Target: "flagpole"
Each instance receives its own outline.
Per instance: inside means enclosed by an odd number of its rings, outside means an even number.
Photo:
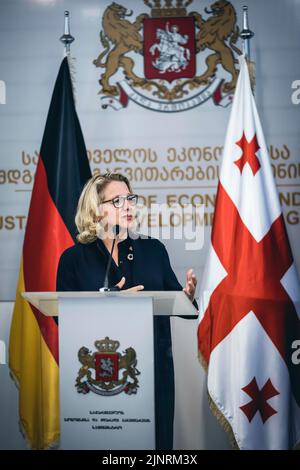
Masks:
[[[64,57],[67,57],[69,68],[71,79],[73,94],[74,102],[76,107],[76,93],[74,84],[75,82],[75,63],[74,65],[75,58],[71,57],[71,53],[70,48],[71,44],[75,39],[70,33],[70,14],[68,10],[67,9],[64,13],[64,34],[60,37],[60,41],[64,44]]]
[[[246,59],[251,60],[250,47],[250,41],[254,35],[254,32],[249,29],[248,12],[248,6],[243,6],[243,29],[240,34],[240,36],[243,40],[243,52],[245,56]]]
[[[69,11],[66,10],[64,13],[64,34],[60,37],[60,41],[64,44],[64,52],[65,56],[69,56],[70,54],[70,46],[73,41],[74,41],[74,37],[70,34],[70,18]]]
[[[249,26],[248,13],[248,6],[243,6],[243,28],[240,35],[243,41],[243,53],[245,57],[248,67],[250,77],[251,87],[254,95],[255,89],[255,62],[251,60],[250,41],[254,36],[254,32],[250,30]]]

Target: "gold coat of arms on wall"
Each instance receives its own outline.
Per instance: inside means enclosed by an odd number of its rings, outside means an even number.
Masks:
[[[194,0],[144,0],[144,4],[150,8],[150,13],[142,13],[130,22],[133,13],[124,6],[113,2],[105,9],[102,19],[102,28],[100,32],[101,51],[98,57],[93,61],[94,65],[102,70],[99,81],[102,108],[110,106],[118,110],[127,106],[130,100],[143,107],[154,111],[171,112],[186,111],[206,102],[211,98],[216,105],[226,106],[230,104],[238,77],[237,56],[242,53],[236,45],[239,35],[235,8],[228,0],[219,0],[203,10],[209,18],[204,18],[199,12],[186,10]]]

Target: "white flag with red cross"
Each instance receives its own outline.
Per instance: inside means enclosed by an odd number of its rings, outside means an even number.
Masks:
[[[200,311],[198,333],[199,353],[207,367],[207,383],[209,396],[214,410],[225,424],[240,449],[292,449],[300,439],[300,366],[294,359],[294,348],[300,338],[300,286],[290,247],[265,141],[250,84],[248,68],[243,56],[240,61],[240,72],[228,127],[217,194],[211,241],[200,293]]]

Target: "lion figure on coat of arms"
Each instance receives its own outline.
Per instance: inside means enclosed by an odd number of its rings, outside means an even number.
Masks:
[[[99,82],[102,87],[102,92],[115,95],[119,93],[117,87],[109,84],[110,77],[115,74],[119,67],[123,67],[126,75],[131,80],[137,85],[145,82],[145,80],[138,77],[132,71],[135,62],[129,57],[125,57],[125,54],[131,51],[142,53],[143,47],[143,40],[139,30],[142,28],[144,19],[150,16],[146,14],[139,15],[133,23],[124,18],[127,16],[131,16],[133,12],[129,12],[126,8],[114,2],[104,11],[102,20],[103,30],[100,34],[100,39],[103,46],[104,50],[93,62],[96,67],[101,67],[106,69]],[[101,61],[107,56],[105,62]]]
[[[214,52],[206,57],[207,70],[201,75],[196,78],[201,83],[208,83],[210,78],[215,74],[218,64],[221,64],[225,70],[231,74],[232,78],[225,86],[225,91],[231,91],[235,88],[238,76],[238,71],[235,67],[236,60],[233,54],[233,50],[239,55],[243,52],[235,46],[239,36],[239,29],[236,25],[236,13],[234,8],[230,2],[226,0],[220,0],[210,5],[210,11],[205,8],[205,12],[213,15],[205,21],[198,12],[191,12],[188,16],[193,16],[199,31],[196,36],[196,45],[197,51],[202,51],[208,48]],[[229,45],[225,43],[229,39]]]

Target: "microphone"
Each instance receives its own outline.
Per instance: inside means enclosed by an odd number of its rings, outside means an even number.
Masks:
[[[112,229],[114,236],[112,247],[109,257],[104,280],[104,286],[98,290],[101,291],[120,291],[119,287],[115,286],[109,288],[108,283],[108,276],[110,271],[112,259],[112,256],[116,240],[120,232],[120,225],[116,224]]]

